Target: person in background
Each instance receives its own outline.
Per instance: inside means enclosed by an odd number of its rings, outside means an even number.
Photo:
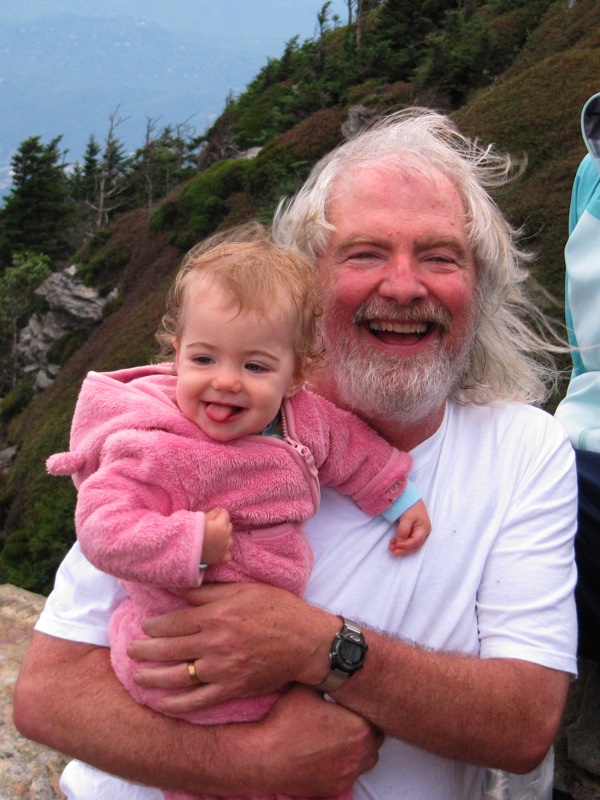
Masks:
[[[433,528],[425,546],[398,562],[387,553],[388,527],[333,491],[324,489],[320,511],[306,526],[316,560],[304,598],[263,584],[212,584],[185,593],[195,607],[145,621],[146,638],[129,645],[132,658],[163,663],[138,672],[143,686],[189,688],[178,699],[189,711],[295,682],[262,722],[222,726],[189,725],[135,704],[113,676],[105,644],[109,611],[124,598],[115,580],[91,568],[76,545],[62,567],[23,666],[15,694],[15,720],[22,733],[75,756],[62,785],[88,780],[90,787],[110,786],[111,798],[159,799],[162,793],[147,786],[226,795],[283,793],[320,797],[353,788],[356,800],[481,800],[485,766],[526,774],[543,760],[555,737],[576,663],[575,570],[573,549],[577,499],[573,450],[559,422],[539,408],[557,378],[549,347],[536,332],[540,313],[525,291],[527,271],[515,234],[488,194],[514,172],[507,157],[464,137],[446,116],[422,109],[406,109],[381,120],[322,159],[298,195],[278,212],[273,231],[278,244],[297,250],[318,266],[324,304],[322,327],[328,358],[312,386],[334,403],[356,413],[414,461],[411,476],[427,505]],[[187,666],[191,658],[201,685],[193,685]],[[326,690],[336,702],[322,702]]]
[[[572,350],[573,368],[566,395],[556,410],[556,417],[564,426],[575,449],[579,492],[578,527],[575,546],[578,574],[576,593],[579,633],[578,651],[580,656],[600,662],[600,313],[600,93],[587,100],[582,112],[581,126],[588,153],[581,162],[574,181],[569,218],[569,237],[565,250],[566,276],[565,304],[567,328]]]

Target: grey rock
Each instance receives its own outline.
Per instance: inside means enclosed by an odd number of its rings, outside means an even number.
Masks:
[[[60,370],[60,366],[49,362],[46,354],[54,343],[69,332],[79,331],[86,332],[91,330],[102,318],[104,306],[116,296],[116,290],[106,297],[101,297],[95,289],[85,286],[80,278],[76,277],[77,265],[72,265],[61,272],[54,273],[36,289],[36,293],[45,298],[51,309],[42,315],[33,315],[20,333],[17,347],[19,359],[26,374],[36,375],[35,388],[41,391],[51,384]]]
[[[262,146],[255,146],[239,153],[239,158],[246,159],[250,160],[256,157],[260,152],[262,150]]]
[[[350,108],[347,116],[341,127],[342,133],[345,138],[351,138],[359,132],[364,129],[366,125],[370,122],[377,113],[374,109],[369,109],[366,105],[358,104]]]
[[[0,450],[0,472],[1,472],[10,468],[16,454],[17,448],[15,447],[8,447]]]
[[[576,722],[569,726],[567,730],[568,753],[571,761],[595,775],[600,776],[600,667],[595,663],[587,678],[582,700],[580,713]]]
[[[48,278],[36,289],[36,293],[46,298],[51,309],[63,318],[70,318],[76,322],[94,322],[102,318],[102,307],[107,303],[107,298],[101,298],[95,289],[85,286],[82,280],[76,277],[77,265],[72,265],[61,272],[54,273]]]
[[[44,597],[10,585],[2,585],[0,589],[0,800],[54,800],[64,797],[59,788],[60,775],[68,758],[36,743],[23,738],[14,727],[12,712],[12,696],[20,665],[29,643],[34,624],[44,604]]]

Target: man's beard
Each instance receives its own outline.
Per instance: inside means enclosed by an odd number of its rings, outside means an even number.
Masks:
[[[370,347],[361,336],[343,336],[344,325],[336,321],[336,312],[330,309],[324,326],[328,366],[336,380],[337,400],[367,419],[406,422],[420,421],[443,405],[458,382],[469,362],[475,333],[474,325],[470,326],[471,334],[451,347],[444,344],[444,338],[451,326],[450,316],[446,310],[432,303],[402,308],[392,301],[379,300],[363,303],[356,312],[352,323],[358,327],[367,320],[382,319],[403,321],[433,321],[443,333],[440,339],[429,344],[426,352],[406,357],[381,352]]]

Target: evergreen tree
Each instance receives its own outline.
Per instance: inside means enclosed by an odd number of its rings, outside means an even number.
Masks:
[[[34,291],[51,273],[48,256],[33,253],[20,252],[13,255],[14,266],[9,266],[0,277],[0,341],[2,345],[2,356],[0,360],[0,393],[15,387],[19,375],[19,364],[17,347],[19,330],[27,316],[31,313],[34,303]]]
[[[65,255],[67,248],[67,232],[73,218],[74,208],[70,198],[67,178],[65,172],[64,153],[58,148],[62,137],[57,137],[48,144],[44,145],[38,135],[23,141],[11,161],[13,176],[13,187],[0,214],[0,263],[4,266],[10,263],[12,254],[26,251],[48,255],[53,261]]]
[[[187,121],[175,126],[167,126],[159,133],[155,134],[157,119],[147,118],[145,145],[136,151],[131,167],[131,189],[134,193],[136,205],[142,201],[150,210],[158,199],[165,196],[177,185],[182,182],[195,171],[195,158],[203,138],[194,136],[194,130]]]
[[[83,164],[76,163],[70,180],[71,194],[76,201],[81,201],[91,203],[95,201],[97,195],[99,178],[100,166],[98,157],[101,152],[101,147],[96,140],[93,134],[89,138],[84,156]]]

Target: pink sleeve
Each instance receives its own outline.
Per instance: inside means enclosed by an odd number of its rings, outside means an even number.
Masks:
[[[338,408],[323,398],[306,391],[294,408],[295,420],[301,441],[311,449],[318,469],[320,482],[353,498],[365,513],[372,515],[382,513],[404,492],[412,463],[411,456],[394,448],[365,423],[352,414]]]
[[[184,500],[165,488],[164,473],[153,460],[151,447],[146,447],[140,442],[137,446],[116,437],[106,450],[99,469],[80,485],[75,518],[78,539],[85,556],[98,568],[121,579],[167,587],[194,587],[200,585],[203,571],[199,569],[204,535],[204,513],[185,510]]]

